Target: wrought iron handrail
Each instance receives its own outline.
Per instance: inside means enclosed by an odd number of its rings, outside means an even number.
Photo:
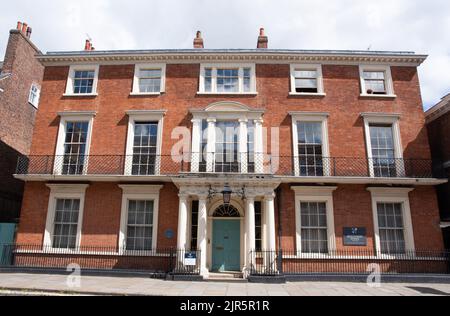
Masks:
[[[443,166],[440,162],[429,159],[373,158],[359,157],[331,157],[309,156],[283,156],[260,153],[236,153],[229,155],[213,154],[187,153],[176,155],[160,155],[150,154],[128,155],[60,155],[25,156],[18,159],[16,174],[21,175],[64,175],[68,176],[85,175],[124,175],[143,176],[176,175],[180,173],[205,173],[266,174],[281,176],[304,177],[365,177],[388,178],[446,178]]]

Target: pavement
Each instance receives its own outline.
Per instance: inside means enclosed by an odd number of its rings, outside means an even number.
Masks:
[[[137,295],[160,296],[437,296],[450,296],[450,284],[416,283],[381,283],[379,287],[370,287],[366,283],[346,282],[289,282],[285,284],[261,284],[242,282],[213,282],[167,281],[158,279],[125,277],[82,276],[78,279],[72,276],[39,274],[9,273],[0,273],[0,295]]]

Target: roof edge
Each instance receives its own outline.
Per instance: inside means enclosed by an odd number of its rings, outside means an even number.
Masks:
[[[215,61],[220,62],[232,61],[279,62],[315,62],[338,63],[375,63],[406,64],[414,66],[418,66],[425,61],[428,55],[415,54],[414,52],[384,52],[366,51],[300,50],[249,49],[207,50],[192,50],[143,50],[125,51],[51,52],[46,54],[38,55],[37,59],[45,65],[60,64],[83,63],[124,63],[129,62],[133,63],[140,62],[182,62],[186,63]]]

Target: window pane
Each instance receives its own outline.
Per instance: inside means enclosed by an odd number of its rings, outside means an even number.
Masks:
[[[93,87],[95,75],[95,71],[75,71],[75,73],[73,83],[73,89],[75,94],[86,93],[92,93],[93,91]]]
[[[396,168],[395,153],[393,135],[392,126],[381,125],[377,125],[371,124],[369,128],[370,132],[371,145],[372,149],[372,164],[374,171],[374,175],[377,177],[395,177],[397,173],[396,172]]]
[[[239,70],[237,69],[217,69],[217,91],[220,92],[239,92]]]
[[[57,199],[56,201],[53,233],[53,237],[52,246],[55,248],[75,248],[76,244],[77,231],[80,203],[80,199]]]
[[[323,168],[322,145],[322,122],[297,122],[298,144],[300,176],[323,176]]]
[[[154,201],[150,200],[130,200],[128,203],[128,214],[127,231],[126,250],[151,250],[152,246],[153,220]]]
[[[400,253],[404,253],[405,249],[405,244],[403,224],[402,211],[402,207],[401,203],[377,203],[377,211],[379,231],[381,248],[382,253],[391,254]]]
[[[301,202],[300,207],[302,250],[305,253],[327,253],[328,251],[327,223],[326,216],[326,202]]]
[[[86,147],[89,122],[66,122],[66,132],[64,145],[64,155],[62,158],[62,174],[66,175],[69,174],[81,174],[84,168]]]
[[[156,155],[157,149],[158,122],[135,122],[134,133],[133,148],[132,171],[132,175],[150,175],[155,174],[157,159]]]

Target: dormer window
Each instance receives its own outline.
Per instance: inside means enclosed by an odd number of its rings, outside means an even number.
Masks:
[[[97,85],[98,81],[99,65],[85,65],[81,66],[75,65],[70,67],[68,80],[67,83],[65,95],[68,96],[93,96],[97,95]]]
[[[371,65],[369,66],[360,66],[361,95],[361,96],[384,97],[395,97],[393,89],[393,85],[391,73],[389,66],[377,65]]]
[[[199,94],[256,94],[256,83],[255,66],[252,64],[247,65],[237,64],[226,64],[222,65],[202,64],[201,68]]]

